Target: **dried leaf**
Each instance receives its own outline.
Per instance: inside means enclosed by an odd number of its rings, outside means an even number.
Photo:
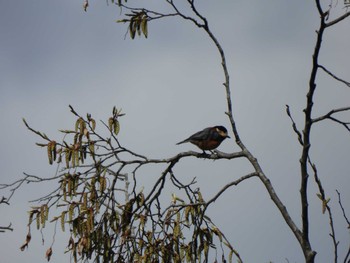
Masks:
[[[88,138],[89,136],[89,132],[87,128],[84,128],[83,132],[84,136]]]
[[[94,119],[90,118],[89,121],[90,121],[92,130],[94,131],[96,127],[96,121]]]
[[[113,116],[112,118],[111,116],[108,120],[108,126],[110,131],[112,131],[114,122]]]
[[[141,34],[141,23],[139,18],[135,21],[138,21],[136,23],[136,27],[138,35],[140,36]]]
[[[28,244],[26,243],[24,243],[20,248],[21,251],[24,251],[27,246],[28,248]]]
[[[90,141],[89,143],[89,147],[88,145],[91,154],[94,155],[95,151],[95,147],[93,146],[95,146],[95,142],[94,141]]]
[[[86,249],[87,245],[87,239],[88,238],[84,237],[80,239],[77,246],[78,250],[78,254],[81,255],[85,247]]]
[[[40,213],[37,213],[36,218],[36,224],[38,231],[40,228]]]
[[[328,199],[322,201],[322,213],[324,214],[326,211],[327,206],[329,201],[330,201],[330,198],[326,198]]]
[[[114,120],[114,125],[113,123],[114,129],[114,134],[117,135],[118,135],[118,134],[120,130],[120,124],[118,120]]]
[[[148,28],[147,23],[148,25],[147,21],[148,23],[147,18],[147,16],[144,16],[141,21],[141,26],[142,32],[144,35],[146,39],[148,36]]]
[[[129,27],[129,31],[131,39],[134,39],[135,37],[136,29],[134,25],[134,21],[132,20],[131,19]]]
[[[50,166],[51,165],[53,164],[53,156],[51,148],[51,144],[50,142],[47,146],[47,153]]]
[[[35,143],[37,144],[36,145],[41,147],[45,147],[49,144],[47,144]]]
[[[100,192],[103,193],[105,191],[107,184],[106,178],[103,176],[101,176],[99,180],[100,186]]]
[[[221,243],[223,241],[222,237],[222,233],[221,232],[218,228],[214,226],[212,229],[212,232],[219,237]]]
[[[75,243],[73,237],[71,236],[69,240],[68,246],[67,246],[69,250],[71,250],[75,248]]]
[[[229,262],[232,263],[233,251],[232,249],[229,254]]]
[[[32,233],[28,232],[26,237],[26,241],[25,242],[20,248],[21,251],[25,251],[23,250],[28,247],[29,243],[31,240],[31,234]]]
[[[64,233],[65,230],[65,216],[67,212],[68,211],[63,211],[61,214],[60,218],[61,228]]]
[[[50,249],[47,249],[46,253],[45,258],[47,258],[47,262],[48,260],[49,262],[52,255],[52,247],[48,248]]]
[[[87,7],[88,9],[89,4],[87,0],[85,0],[83,4],[83,8],[86,13],[87,11]]]

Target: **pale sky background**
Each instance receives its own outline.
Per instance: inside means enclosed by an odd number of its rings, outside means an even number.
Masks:
[[[176,147],[175,143],[206,127],[219,124],[230,127],[225,113],[226,105],[219,54],[205,34],[190,23],[174,18],[149,23],[149,38],[124,39],[127,27],[114,21],[120,19],[118,7],[103,1],[90,1],[88,12],[83,12],[81,0],[61,0],[57,1],[39,0],[30,1],[0,0],[0,117],[1,127],[0,146],[1,183],[16,180],[25,172],[44,177],[54,176],[55,167],[47,164],[46,151],[34,145],[41,140],[27,130],[21,120],[24,116],[30,125],[54,138],[62,139],[58,129],[73,128],[75,118],[69,112],[69,103],[84,116],[88,111],[97,120],[107,120],[114,105],[127,114],[121,120],[120,142],[130,149],[153,158],[170,157],[182,151],[195,150],[194,146],[187,144]],[[313,1],[288,0],[244,1],[198,1],[198,10],[208,18],[211,28],[225,50],[231,78],[234,112],[242,140],[257,158],[296,223],[300,226],[299,169],[300,148],[285,112],[285,104],[289,104],[295,119],[301,128],[312,55],[319,21]],[[226,234],[245,262],[303,262],[302,250],[258,179],[253,179],[225,192],[209,211],[209,215]],[[311,156],[316,165],[334,213],[340,256],[342,260],[350,239],[337,202],[336,188],[342,193],[343,203],[350,217],[349,133],[343,128],[330,122],[314,125]],[[18,250],[26,235],[27,212],[31,205],[28,201],[50,192],[50,185],[24,185],[11,200],[11,206],[1,206],[1,226],[12,222],[15,231],[0,235],[0,261],[6,263],[29,262],[45,262],[44,253],[51,243],[52,227],[44,230],[46,244],[42,247],[40,231],[32,231],[32,241],[25,253]],[[214,161],[186,158],[176,165],[174,171],[181,180],[189,183],[195,175],[205,199],[209,199],[226,184],[252,171],[243,161]],[[340,77],[349,78],[350,38],[349,19],[326,32],[320,62]],[[321,204],[316,195],[316,188],[311,177],[309,195],[310,199],[311,239],[313,249],[317,251],[317,262],[331,262],[333,256],[327,216],[321,214]],[[330,109],[350,105],[350,89],[333,81],[324,74],[319,74],[314,116],[327,113]],[[68,238],[58,233],[51,262],[68,262],[68,256],[63,254]],[[233,140],[226,140],[218,149],[228,152],[239,150]],[[160,174],[151,170],[142,174],[146,182],[153,182]],[[349,115],[343,114],[345,120],[349,121]],[[341,8],[340,0],[336,9]]]

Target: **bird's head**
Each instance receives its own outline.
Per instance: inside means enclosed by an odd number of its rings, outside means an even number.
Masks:
[[[214,127],[218,134],[225,139],[226,138],[230,138],[230,137],[227,132],[227,129],[223,126],[216,126]]]

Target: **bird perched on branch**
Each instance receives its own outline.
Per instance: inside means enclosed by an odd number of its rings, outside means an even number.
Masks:
[[[188,138],[176,144],[178,145],[184,143],[189,142],[195,145],[201,149],[205,154],[205,150],[210,150],[210,151],[217,148],[225,138],[230,138],[227,133],[227,129],[225,127],[221,126],[215,126],[213,127],[209,127],[202,130],[192,135]]]

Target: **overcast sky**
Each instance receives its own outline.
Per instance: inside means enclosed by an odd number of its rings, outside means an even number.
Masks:
[[[206,127],[219,124],[230,127],[225,113],[226,106],[222,72],[218,52],[205,34],[190,23],[175,18],[149,23],[149,39],[137,38],[133,41],[125,37],[126,25],[114,23],[119,17],[119,8],[104,1],[90,1],[88,12],[83,12],[81,0],[46,1],[0,0],[0,115],[1,127],[0,146],[1,183],[16,180],[25,172],[44,177],[53,176],[56,168],[47,164],[45,150],[34,145],[41,140],[27,130],[20,119],[24,118],[34,127],[54,138],[61,139],[58,129],[72,129],[75,120],[69,111],[69,103],[84,116],[88,111],[97,120],[107,120],[114,105],[127,114],[121,120],[120,142],[130,149],[153,158],[170,157],[182,151],[195,150],[194,146],[187,144],[176,146],[177,142]],[[234,113],[242,140],[258,159],[296,223],[300,226],[299,169],[300,148],[285,112],[288,103],[300,128],[302,123],[313,49],[319,20],[313,1],[293,0],[237,1],[220,1],[214,5],[210,0],[197,1],[199,10],[208,18],[211,29],[225,49],[231,78]],[[286,262],[302,262],[303,256],[298,244],[260,182],[256,178],[226,191],[209,211],[210,215],[236,247],[245,262]],[[349,135],[343,127],[328,122],[314,126],[311,156],[317,167],[334,212],[341,259],[349,242],[349,234],[337,203],[336,188],[342,193],[345,208],[350,216]],[[32,231],[32,241],[27,251],[21,253],[19,249],[26,236],[27,212],[32,204],[27,201],[48,193],[50,185],[26,185],[12,198],[10,207],[1,206],[1,225],[13,222],[14,232],[0,235],[0,248],[1,262],[11,263],[26,262],[44,262],[45,251],[52,241],[50,228],[44,230],[46,245],[42,246],[40,232]],[[209,199],[226,184],[253,170],[242,161],[214,161],[186,158],[175,167],[175,174],[185,182],[190,182],[195,175],[205,199]],[[350,18],[326,32],[320,62],[339,76],[349,80],[350,36]],[[319,262],[330,262],[333,256],[327,216],[321,214],[321,204],[316,195],[316,188],[310,179],[311,241]],[[319,74],[314,116],[327,113],[330,109],[350,105],[349,89],[333,81],[324,74]],[[52,262],[61,262],[67,239],[65,235],[57,234]],[[226,140],[218,149],[228,152],[239,150],[233,140]],[[149,177],[151,182],[160,174],[149,173]]]

